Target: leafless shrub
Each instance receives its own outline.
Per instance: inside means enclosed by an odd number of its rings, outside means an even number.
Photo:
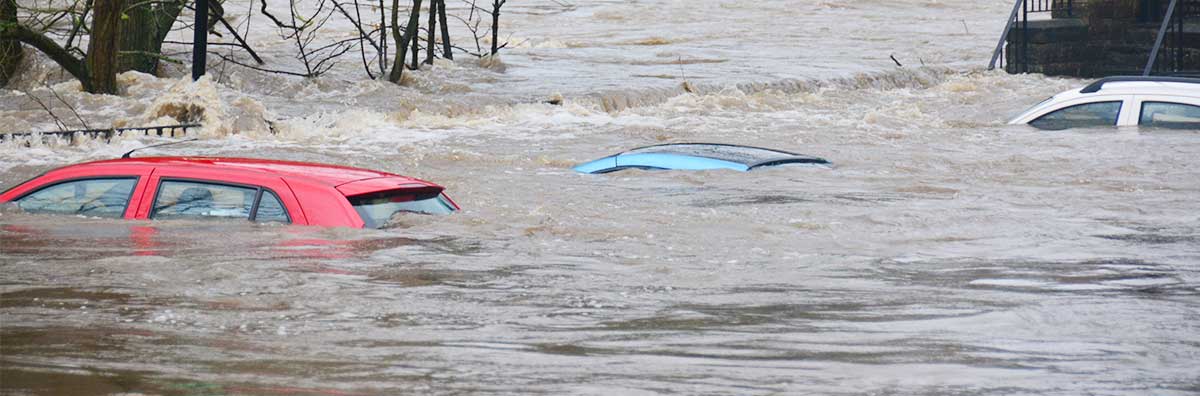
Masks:
[[[340,40],[326,43],[321,45],[317,43],[318,34],[333,14],[335,7],[329,7],[327,0],[318,1],[316,9],[309,14],[301,14],[297,8],[297,0],[288,0],[288,18],[286,22],[277,17],[270,12],[266,0],[261,3],[260,12],[274,23],[279,31],[282,38],[293,41],[298,51],[296,57],[303,65],[306,72],[290,74],[299,74],[305,77],[318,77],[332,68],[336,63],[339,57],[354,48],[354,43],[358,38]]]

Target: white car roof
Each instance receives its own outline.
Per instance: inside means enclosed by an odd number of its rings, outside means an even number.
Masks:
[[[1153,81],[1119,81],[1104,83],[1096,92],[1083,93],[1084,89],[1076,88],[1064,91],[1054,96],[1055,100],[1067,100],[1081,97],[1103,95],[1161,95],[1186,96],[1200,98],[1200,83],[1169,82]]]

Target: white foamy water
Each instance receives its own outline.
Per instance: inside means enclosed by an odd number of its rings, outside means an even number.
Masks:
[[[463,59],[416,73],[407,88],[366,80],[351,58],[318,82],[228,69],[201,83],[126,74],[124,97],[72,93],[70,81],[52,85],[88,119],[130,125],[203,113],[202,141],[143,153],[263,157],[345,164],[416,176],[443,184],[464,210],[446,217],[414,217],[383,231],[193,222],[129,222],[0,212],[0,385],[5,391],[47,394],[395,394],[399,393],[740,394],[1195,394],[1200,319],[1200,174],[1194,165],[1200,146],[1196,131],[1105,129],[1048,132],[1003,125],[1009,116],[1081,81],[981,71],[1008,6],[1001,3],[904,1],[889,2],[676,1],[511,2],[501,34],[512,34],[502,73]],[[756,171],[574,173],[573,164],[642,145],[689,140],[757,145],[828,158],[833,168],[785,168]],[[58,165],[112,157],[159,140],[124,136],[111,141],[0,143],[0,185],[5,188]],[[3,131],[54,128],[37,105],[11,91],[0,96]],[[265,35],[257,45],[269,60],[287,65],[289,48]],[[540,103],[559,94],[562,106]]]

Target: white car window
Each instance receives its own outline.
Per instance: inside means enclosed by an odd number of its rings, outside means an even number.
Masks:
[[[1200,106],[1178,103],[1151,101],[1147,101],[1142,103],[1141,113],[1139,121],[1139,125],[1144,126],[1166,128],[1191,129],[1200,129]]]
[[[1053,130],[1082,127],[1111,126],[1116,125],[1121,108],[1121,100],[1081,104],[1068,107],[1046,114],[1028,124],[1041,129],[1049,129]]]

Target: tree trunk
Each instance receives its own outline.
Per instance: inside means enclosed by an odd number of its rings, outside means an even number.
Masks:
[[[419,37],[414,37],[409,40],[411,43],[411,65],[410,69],[415,70],[419,70],[418,58],[419,56]]]
[[[443,57],[449,60],[453,59],[450,37],[448,29],[445,0],[432,0],[438,4],[438,11],[441,27],[441,36],[444,49]]]
[[[93,12],[93,24],[86,58],[87,68],[91,75],[92,81],[92,89],[88,92],[107,94],[117,94],[116,76],[117,72],[117,57],[119,49],[121,18],[124,0],[95,0]]]
[[[392,0],[391,27],[394,43],[399,50],[389,73],[388,80],[394,83],[399,83],[402,76],[404,62],[401,60],[407,49],[400,48],[403,42],[403,37],[399,26],[398,13],[400,0]]]
[[[393,66],[389,74],[388,80],[394,83],[400,83],[410,43],[415,46],[415,38],[417,34],[419,19],[419,15],[421,0],[413,0],[413,6],[404,35],[402,36],[399,29],[398,18],[399,0],[393,0],[392,21],[393,37],[398,50],[394,62]]]
[[[385,12],[386,11],[384,0],[379,0],[380,26],[380,47],[379,66],[382,74],[383,71],[387,66],[388,45],[386,28],[387,26]],[[393,25],[396,23],[395,18],[393,18]]]
[[[0,39],[0,87],[6,86],[16,71],[16,69],[22,59],[23,52],[20,42],[15,39]],[[0,0],[0,24],[16,24],[16,6],[14,0]]]
[[[183,7],[182,1],[171,1],[166,3],[141,2],[125,10],[126,18],[121,19],[119,46],[121,52],[118,57],[118,72],[133,70],[145,73],[156,74],[161,51],[162,42],[177,18]]]
[[[492,32],[491,55],[495,55],[498,51],[498,26],[501,6],[507,1],[505,0],[493,0],[492,23]]]
[[[118,72],[133,70],[145,73],[155,74],[158,58],[152,54],[158,53],[154,44],[156,36],[156,25],[148,22],[153,18],[154,12],[150,2],[138,2],[140,3],[126,10],[127,18],[120,19],[120,30],[118,42],[118,47],[124,52],[117,55],[117,68]]]
[[[435,52],[435,47],[437,17],[438,13],[437,8],[438,0],[431,0],[429,3],[429,11],[427,27],[428,34],[427,38],[426,57],[423,63],[432,65]]]

